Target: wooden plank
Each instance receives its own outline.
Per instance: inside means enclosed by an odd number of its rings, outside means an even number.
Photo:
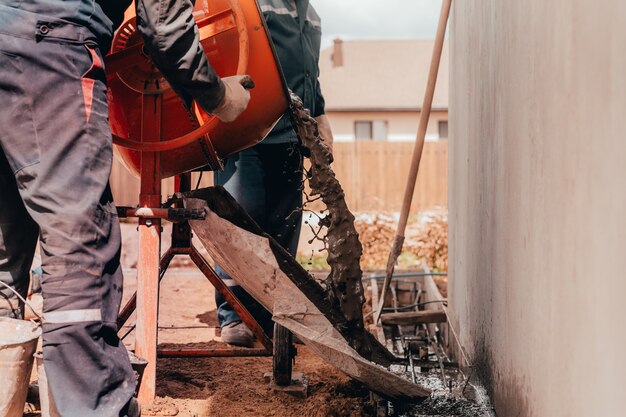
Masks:
[[[447,319],[446,315],[444,311],[413,311],[409,312],[405,312],[382,314],[381,319],[382,323],[386,325],[414,325],[428,323],[444,323]]]

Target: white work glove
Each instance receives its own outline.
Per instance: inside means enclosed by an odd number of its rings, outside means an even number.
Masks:
[[[250,76],[246,75],[229,76],[221,79],[225,87],[225,95],[223,100],[219,106],[213,110],[213,114],[223,122],[231,122],[237,119],[246,109],[250,100],[250,89],[254,88],[254,82]]]

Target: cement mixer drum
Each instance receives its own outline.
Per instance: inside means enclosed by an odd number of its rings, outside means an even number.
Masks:
[[[110,122],[117,154],[132,173],[139,174],[142,152],[160,152],[161,177],[165,178],[199,168],[220,169],[221,159],[231,154],[255,145],[265,137],[287,109],[287,89],[261,12],[255,0],[198,0],[194,8],[194,17],[199,29],[200,40],[209,61],[221,77],[239,74],[250,74],[257,85],[251,92],[251,100],[248,108],[234,123],[223,123],[195,106],[188,110],[144,52],[142,39],[137,29],[133,4],[126,13],[125,21],[116,33],[110,53],[104,61],[107,73]],[[155,111],[160,121],[160,138],[142,138],[142,124],[151,112],[153,121]],[[161,99],[157,107],[156,97]]]

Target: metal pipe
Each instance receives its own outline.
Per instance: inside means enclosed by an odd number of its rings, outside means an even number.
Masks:
[[[393,274],[391,278],[408,278],[428,276],[448,276],[448,272],[442,272],[438,273],[432,272],[415,272],[413,273],[407,273]],[[373,279],[380,280],[387,278],[385,274],[374,274],[376,275],[371,275],[363,277],[364,280],[368,279],[369,280]]]
[[[178,222],[186,220],[204,220],[206,217],[206,213],[202,210],[193,210],[182,208],[161,208],[139,207],[117,207],[118,217],[123,218],[157,219],[168,220],[174,222]]]

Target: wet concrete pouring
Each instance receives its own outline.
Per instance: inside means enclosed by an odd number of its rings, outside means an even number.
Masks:
[[[326,214],[320,221],[320,226],[327,228],[323,239],[328,256],[327,261],[332,270],[324,282],[329,300],[343,316],[343,322],[337,324],[337,328],[350,344],[362,357],[386,366],[390,364],[392,358],[365,328],[363,318],[363,309],[365,298],[362,282],[363,274],[360,265],[362,246],[354,224],[355,218],[347,206],[344,192],[331,167],[334,158],[329,148],[320,136],[316,121],[304,107],[300,98],[292,94],[291,99],[292,118],[302,145],[307,151],[311,166],[307,176],[311,190],[311,196],[320,198],[326,207]]]
[[[365,328],[363,313],[365,299],[360,261],[362,249],[354,224],[355,218],[348,208],[343,191],[331,167],[333,160],[332,154],[320,136],[315,122],[298,97],[292,94],[292,118],[302,145],[308,150],[311,168],[307,175],[312,197],[321,198],[328,209],[319,224],[327,229],[322,239],[328,255],[328,263],[331,267],[331,272],[324,282],[331,299],[336,303],[347,320],[345,324],[353,329],[351,344],[362,356],[374,361],[370,346],[371,334]],[[436,355],[439,361],[422,361],[422,366],[413,362],[420,358],[408,358],[415,355],[410,343],[404,343],[404,352],[393,352],[404,355],[405,362],[400,365],[390,365],[388,369],[432,391],[431,396],[417,403],[402,403],[379,400],[377,414],[391,416],[408,416],[473,417],[495,416],[486,396],[482,395],[482,389],[470,383],[471,375],[467,376],[456,367],[445,367],[439,355],[445,355],[441,346],[434,338],[425,337],[426,357]],[[428,327],[423,325],[412,328],[414,335],[428,335]]]

